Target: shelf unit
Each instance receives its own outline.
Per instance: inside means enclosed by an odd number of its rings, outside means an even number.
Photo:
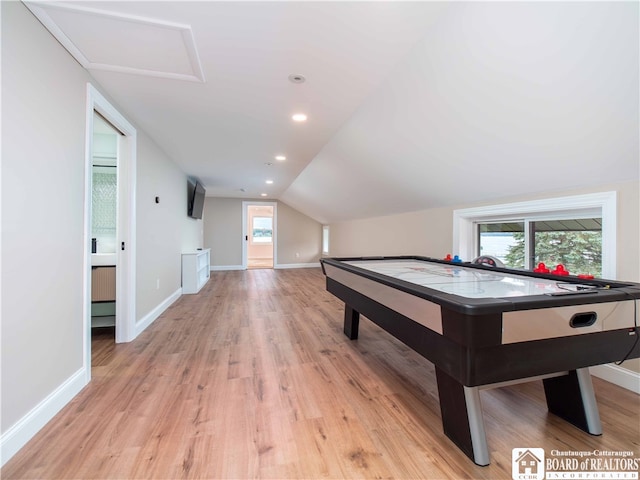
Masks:
[[[197,294],[210,278],[210,249],[204,249],[191,252],[186,252],[182,254],[182,294]]]
[[[92,328],[100,327],[115,326],[116,284],[116,267],[112,265],[104,266],[93,266],[91,272],[92,301],[91,306],[91,324]]]

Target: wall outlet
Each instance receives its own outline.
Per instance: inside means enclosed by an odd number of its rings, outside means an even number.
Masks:
[[[160,279],[157,279],[156,282],[156,289],[159,289],[160,287]]]
[[[300,255],[297,251],[295,254],[296,259],[297,257],[298,259]]]

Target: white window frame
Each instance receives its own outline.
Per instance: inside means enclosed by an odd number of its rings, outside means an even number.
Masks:
[[[329,255],[330,230],[328,225],[324,225],[322,228],[322,254],[325,255]]]
[[[273,246],[273,217],[264,216],[256,215],[251,218],[251,231],[249,237],[251,245],[258,245]],[[271,226],[272,234],[271,239],[267,242],[255,241],[254,239],[253,232],[255,228],[254,220],[258,218],[267,218],[271,219]],[[262,237],[265,238],[267,237]]]
[[[602,277],[607,279],[616,280],[617,195],[615,191],[538,200],[454,210],[453,215],[453,249],[463,260],[470,260],[478,256],[477,247],[478,223],[520,220],[525,216],[530,219],[543,218],[548,220],[572,218],[602,217]]]

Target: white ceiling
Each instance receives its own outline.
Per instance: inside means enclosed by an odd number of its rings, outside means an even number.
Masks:
[[[472,2],[93,2],[26,3],[124,110],[187,174],[199,177],[210,196],[280,199],[323,223],[490,200],[508,196],[639,179],[639,47],[638,2],[496,3]],[[309,121],[298,125],[289,118],[296,112],[306,112]],[[292,73],[306,76],[304,84],[293,84],[286,78]],[[273,159],[278,153],[288,156],[283,163]]]

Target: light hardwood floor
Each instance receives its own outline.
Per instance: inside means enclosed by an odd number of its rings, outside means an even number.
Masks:
[[[251,269],[266,268],[273,268],[273,258],[247,258],[247,268]]]
[[[114,345],[110,339],[95,342],[93,381],[1,469],[1,478],[128,479],[228,478],[314,479],[318,478],[511,479],[511,449],[521,447],[582,451],[603,450],[631,450],[640,455],[639,396],[601,380],[593,379],[605,434],[595,438],[547,413],[541,381],[481,393],[492,465],[476,467],[442,432],[434,369],[430,363],[367,320],[361,320],[359,340],[350,342],[342,333],[343,304],[325,291],[321,269],[212,272],[211,279],[198,295],[184,295],[132,343]]]

